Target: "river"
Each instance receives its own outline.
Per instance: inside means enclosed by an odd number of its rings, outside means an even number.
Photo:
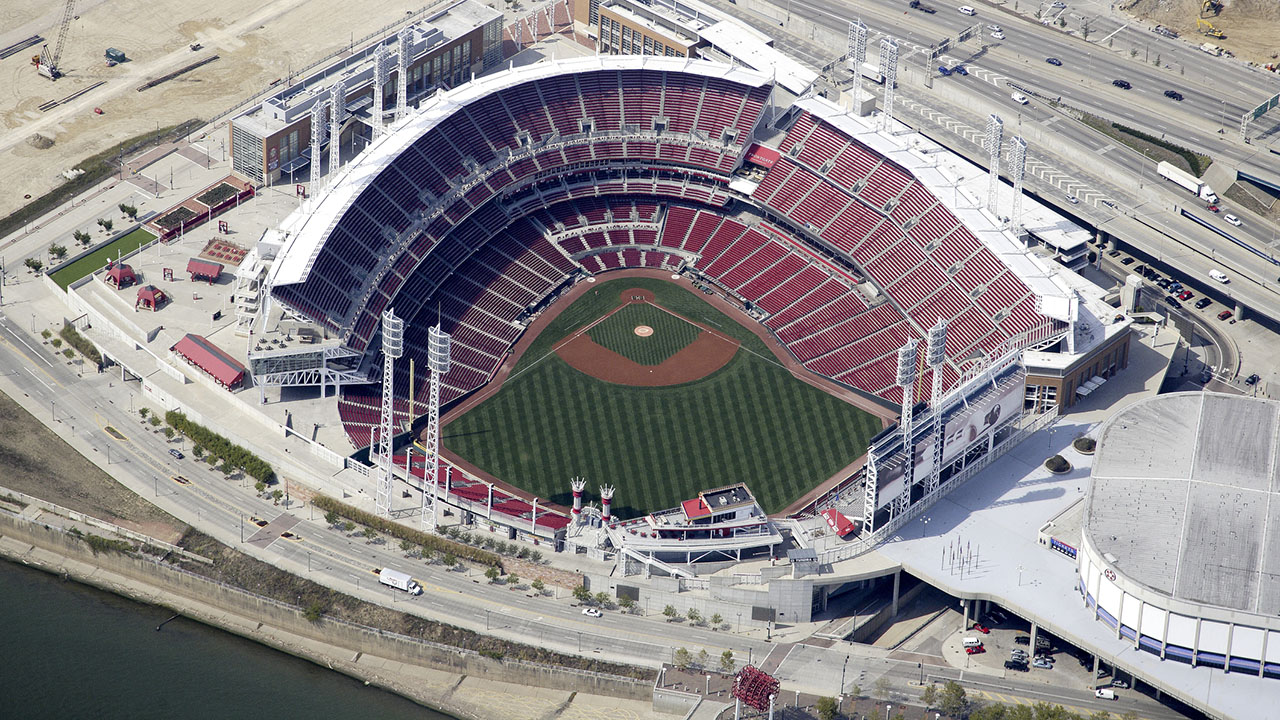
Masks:
[[[181,617],[156,628],[173,614],[10,562],[0,561],[0,620],[4,629],[0,648],[0,695],[4,700],[0,716],[19,718],[128,718],[140,720],[307,717],[448,720],[452,718],[295,657]]]

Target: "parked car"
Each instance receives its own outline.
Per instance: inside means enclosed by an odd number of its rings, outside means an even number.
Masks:
[[[1202,371],[1200,380],[1202,384],[1206,384],[1210,382],[1213,378],[1212,372],[1206,369],[1207,370]]]
[[[976,646],[966,647],[965,650],[966,654],[971,655],[981,654],[986,652],[985,647],[980,645]]]
[[[991,629],[979,623],[973,623],[972,629],[984,634],[989,634]]]
[[[1170,306],[1174,308],[1179,309],[1182,307],[1180,302],[1172,296],[1165,296],[1164,301]]]
[[[1184,289],[1178,295],[1178,299],[1184,301],[1191,299],[1195,295],[1192,291]]]
[[[602,613],[599,609],[592,607],[582,608],[582,614],[586,616],[597,618],[602,617]]]
[[[1119,262],[1123,265],[1127,266],[1135,262],[1134,258],[1130,257],[1125,257]]]
[[[1147,269],[1145,265],[1139,264],[1133,270],[1133,272],[1144,277],[1147,273]]]
[[[1048,64],[1061,67],[1063,64],[1061,60],[1055,57],[1050,57],[1045,59]]]
[[[1115,86],[1122,89],[1128,90],[1132,87],[1131,83],[1125,80],[1120,79],[1116,79],[1111,83]]]
[[[1260,380],[1260,376],[1256,373],[1250,375],[1245,381],[1246,385],[1251,386],[1257,384]]]
[[[1062,9],[1066,8],[1066,3],[1061,0],[1055,0],[1051,6],[1054,9]]]
[[[1176,101],[1183,101],[1183,96],[1180,92],[1173,90],[1168,90],[1164,91],[1165,98],[1166,97]]]
[[[1198,309],[1202,309],[1212,304],[1212,299],[1205,297],[1203,297],[1196,301],[1195,306]]]
[[[1030,637],[1026,635],[1019,635],[1014,638],[1016,644],[1029,645],[1030,643]]]
[[[1109,257],[1117,257],[1121,255],[1121,251],[1114,249],[1107,253]]]
[[[1037,658],[1032,662],[1032,666],[1037,668],[1044,669],[1053,669],[1053,664],[1045,661],[1039,658]]]
[[[1230,319],[1233,314],[1231,310],[1223,310],[1217,316],[1219,320],[1225,321]]]
[[[1111,687],[1115,688],[1124,689],[1128,689],[1129,685],[1126,681],[1120,680],[1112,680]]]
[[[1012,660],[1008,660],[1003,664],[1006,669],[1023,672],[1027,672],[1029,668],[1025,662],[1020,662]]]
[[[1232,214],[1227,214],[1223,216],[1224,220],[1230,224],[1237,227],[1242,225],[1242,222],[1239,218]]]
[[[185,457],[183,453],[176,449],[170,449],[169,454],[176,459],[180,460]]]
[[[1162,289],[1166,289],[1170,286],[1171,281],[1166,278],[1158,278],[1154,280],[1155,284]]]

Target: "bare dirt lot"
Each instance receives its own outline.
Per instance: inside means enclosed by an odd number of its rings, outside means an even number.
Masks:
[[[57,436],[6,395],[0,393],[0,485],[173,543],[187,530],[187,526],[121,485]]]
[[[1202,0],[1135,0],[1121,4],[1122,9],[1134,16],[1177,30],[1185,40],[1196,45],[1206,41],[1229,50],[1242,59],[1264,64],[1273,62],[1280,51],[1280,4],[1272,0],[1224,0],[1222,11],[1216,17],[1211,14],[1204,19],[1226,34],[1224,39],[1207,38],[1197,31],[1197,20],[1200,16]]]
[[[191,0],[88,0],[80,3],[69,29],[60,64],[67,76],[55,82],[38,75],[29,58],[40,51],[39,44],[0,61],[0,168],[0,217],[24,204],[24,195],[39,196],[61,182],[60,174],[80,160],[130,137],[194,117],[209,119],[283,78],[406,16],[434,2],[363,3],[346,0],[224,0],[214,3]],[[36,34],[55,41],[62,3],[9,0],[0,4],[0,48]],[[137,86],[215,53],[219,59],[178,78],[140,93]],[[107,68],[103,53],[109,46],[124,51],[129,61]],[[40,105],[70,96],[99,82],[105,83],[68,102],[42,113]],[[27,141],[36,133],[55,141],[49,149],[38,149]],[[201,50],[191,51],[191,43],[201,43]]]

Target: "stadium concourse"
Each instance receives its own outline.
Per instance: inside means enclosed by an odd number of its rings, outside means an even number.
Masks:
[[[947,386],[957,382],[971,358],[1062,334],[1067,316],[1043,316],[1047,296],[1066,297],[1044,269],[980,210],[929,190],[946,182],[929,160],[819,97],[792,102],[762,74],[703,61],[623,56],[544,63],[489,76],[431,99],[345,168],[320,198],[290,218],[282,229],[287,238],[271,270],[272,298],[338,336],[372,370],[379,359],[378,317],[389,306],[407,320],[405,355],[424,362],[426,329],[438,318],[453,337],[453,365],[441,393],[446,404],[482,386],[490,379],[526,324],[569,284],[616,268],[653,266],[703,279],[743,302],[807,369],[894,404],[902,397],[894,378],[897,348],[943,318],[952,324],[944,372]],[[376,422],[378,395],[359,388],[345,390],[338,409],[354,446],[367,446]],[[773,149],[753,142],[767,133],[782,133]],[[408,421],[409,400],[398,400],[397,426]],[[407,387],[408,363],[399,364],[397,385]]]

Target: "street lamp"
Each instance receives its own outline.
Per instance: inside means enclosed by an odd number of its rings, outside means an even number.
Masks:
[[[922,518],[922,527],[921,538],[925,537],[927,533],[927,525],[930,521],[930,518],[927,516]]]

